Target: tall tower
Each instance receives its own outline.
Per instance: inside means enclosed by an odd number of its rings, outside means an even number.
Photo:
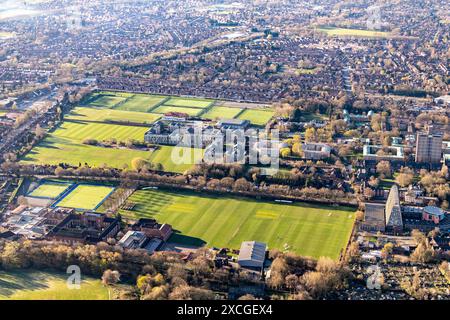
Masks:
[[[442,139],[443,137],[441,133],[433,133],[433,127],[429,125],[427,132],[421,132],[417,133],[416,140],[416,148],[415,161],[419,163],[439,163],[442,158]]]

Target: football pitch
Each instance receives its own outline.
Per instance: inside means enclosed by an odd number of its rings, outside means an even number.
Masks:
[[[205,243],[210,246],[238,249],[242,241],[249,241],[253,240],[265,242],[271,248],[291,251],[297,254],[317,258],[321,256],[327,256],[337,260],[341,251],[346,245],[351,233],[355,217],[353,208],[321,206],[303,203],[291,204],[281,204],[234,197],[200,195],[187,192],[174,192],[154,190],[139,190],[132,195],[128,201],[136,205],[132,211],[121,210],[121,214],[125,217],[135,219],[143,217],[152,217],[163,223],[168,223],[182,234],[175,235],[177,241],[185,241],[190,244],[194,242],[200,244]]]
[[[127,122],[149,124],[153,123],[162,116],[158,114],[137,112],[112,109],[99,108],[87,107],[78,107],[73,109],[70,113],[65,116],[65,120],[76,121],[86,121],[111,122],[111,121],[127,123]]]
[[[41,183],[36,189],[34,189],[30,194],[29,192],[28,196],[35,197],[53,199],[55,199],[67,189],[70,185],[71,184],[64,183],[60,183],[48,181]]]
[[[252,124],[256,125],[263,126],[273,117],[274,113],[275,112],[271,110],[251,109],[247,109],[242,113],[240,114],[238,118],[242,120],[247,120],[251,122]]]
[[[142,140],[147,128],[130,126],[97,123],[81,122],[74,122],[66,121],[57,129],[48,136],[20,160],[25,163],[33,163],[57,165],[61,163],[65,163],[76,166],[86,163],[92,166],[106,165],[112,167],[121,168],[125,165],[131,166],[131,160],[135,158],[141,158],[148,159],[153,152],[131,149],[108,148],[97,146],[87,145],[82,143],[84,139],[95,139],[99,141],[106,139],[114,138],[121,142],[130,139]]]
[[[80,184],[66,196],[62,200],[55,204],[55,206],[87,210],[95,210],[109,195],[114,189],[113,187],[104,186],[96,185],[86,185]]]
[[[203,119],[209,119],[213,120],[224,119],[232,119],[236,117],[242,110],[243,109],[237,108],[226,107],[220,106],[215,106],[210,109],[204,114],[202,116]]]
[[[68,275],[63,273],[48,272],[44,271],[27,270],[25,271],[12,271],[10,272],[0,271],[0,300],[109,300],[109,289],[103,285],[99,279],[84,277],[81,280],[80,289],[70,289],[67,285],[67,281]]]

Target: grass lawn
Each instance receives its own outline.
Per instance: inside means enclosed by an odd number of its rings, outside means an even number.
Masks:
[[[183,173],[187,170],[193,167],[194,164],[200,161],[203,157],[204,150],[200,149],[184,148],[169,146],[160,146],[160,149],[154,151],[150,157],[150,161],[153,163],[160,163],[163,165],[164,171],[180,173]],[[184,163],[176,162],[176,159],[180,158],[184,159],[183,155],[187,154],[187,159]],[[175,161],[171,159],[173,154],[175,158]]]
[[[29,194],[27,196],[55,199],[70,186],[70,184],[62,183],[58,183],[49,181],[41,184]]]
[[[58,207],[65,207],[72,208],[90,210],[95,210],[98,206],[114,189],[113,187],[104,186],[96,185],[88,185],[80,184],[71,192],[59,202],[57,204]]]
[[[346,246],[354,221],[354,210],[342,207],[337,208],[307,204],[280,204],[273,202],[265,202],[241,198],[221,196],[209,196],[185,192],[174,192],[155,190],[141,190],[134,193],[128,200],[137,204],[133,211],[120,210],[122,215],[129,218],[152,217],[163,223],[168,223],[182,233],[177,235],[178,240],[185,238],[190,245],[195,239],[199,243],[206,242],[208,246],[225,247],[238,249],[242,241],[255,240],[267,243],[270,248],[287,249],[301,255],[315,257],[326,256],[337,259],[342,248]]]
[[[329,36],[351,36],[360,37],[383,38],[387,38],[392,36],[393,35],[389,32],[379,31],[368,30],[352,29],[343,28],[327,27],[322,27],[315,30],[326,33]]]
[[[67,284],[68,274],[60,273],[28,270],[24,271],[23,270],[10,272],[0,271],[0,300],[109,300],[109,289],[101,284],[101,281],[93,278],[82,277],[80,289],[68,289]]]
[[[60,163],[66,163],[77,166],[77,165],[87,163],[92,166],[97,166],[105,164],[112,167],[121,168],[126,164],[130,167],[132,158],[140,157],[146,159],[151,156],[151,152],[131,149],[125,149],[107,148],[87,145],[82,143],[84,139],[88,138],[100,140],[111,138],[115,138],[120,141],[121,140],[133,139],[142,140],[147,128],[107,124],[70,122],[66,121],[56,130],[35,147],[20,160],[26,163],[35,163],[56,165]]]
[[[273,117],[274,113],[274,111],[270,110],[252,109],[248,109],[246,110],[240,114],[238,118],[244,120],[249,120],[252,124],[262,126],[266,125],[269,120]]]
[[[125,102],[126,103],[121,104],[114,109],[119,110],[132,111],[141,112],[148,112],[152,108],[162,103],[167,98],[166,96],[150,95],[136,94]]]
[[[214,104],[214,100],[207,99],[191,98],[179,98],[173,97],[168,100],[165,104],[166,105],[181,107],[205,108],[209,107],[213,102]]]
[[[110,108],[112,108],[119,103],[124,101],[127,98],[120,96],[119,96],[112,94],[99,94],[94,100],[89,103],[89,105],[94,106]]]
[[[218,106],[214,106],[207,112],[201,116],[201,118],[206,119],[216,120],[219,119],[232,119],[236,117],[242,110],[243,109],[237,108],[226,107]]]
[[[143,141],[144,135],[148,128],[122,125],[84,122],[77,122],[65,121],[52,135],[56,137],[65,138],[81,142],[87,138],[99,140],[99,141],[110,138],[114,138],[120,141],[124,141],[130,139],[134,139]]]
[[[65,117],[66,120],[87,121],[98,121],[102,122],[109,121],[127,122],[142,123],[152,123],[159,119],[162,115],[157,114],[137,112],[131,111],[125,111],[117,109],[94,108],[84,107],[78,107],[74,109]]]
[[[202,110],[201,108],[187,107],[178,107],[166,105],[162,105],[152,110],[153,113],[164,114],[171,112],[176,112],[188,114],[190,116],[197,116]]]

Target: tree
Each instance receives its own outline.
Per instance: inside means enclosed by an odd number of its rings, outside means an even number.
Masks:
[[[401,187],[405,187],[410,185],[413,181],[414,176],[413,175],[412,173],[399,173],[397,177],[396,176],[396,181]]]
[[[393,251],[394,246],[391,242],[385,244],[381,251],[381,254],[384,259],[387,260],[389,259]]]
[[[114,271],[109,269],[105,271],[104,272],[102,276],[102,283],[105,285],[110,285],[118,283],[120,279],[120,274],[118,271],[114,270]]]
[[[391,177],[391,166],[389,162],[387,161],[380,161],[376,166],[377,173],[383,178],[387,177]]]
[[[314,128],[310,127],[312,128],[307,128],[305,132],[305,141],[307,142],[311,142],[316,141],[316,132],[315,128]]]
[[[169,298],[171,300],[214,300],[215,298],[215,294],[210,290],[199,288],[192,287],[187,285],[177,287],[170,293]]]

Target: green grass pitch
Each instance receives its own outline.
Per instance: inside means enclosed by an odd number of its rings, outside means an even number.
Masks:
[[[209,119],[213,120],[224,119],[232,119],[236,117],[242,110],[243,109],[237,108],[226,107],[218,106],[214,106],[204,114],[202,116],[203,119]]]
[[[196,116],[203,110],[199,108],[189,107],[178,107],[166,105],[163,105],[151,110],[153,113],[164,114],[171,112],[176,112],[188,114],[190,116]]]
[[[238,118],[244,120],[249,120],[252,124],[262,126],[266,125],[269,120],[273,117],[274,113],[274,111],[270,110],[252,109],[248,109],[246,110],[240,114]]]
[[[214,103],[214,100],[207,99],[193,98],[180,98],[174,97],[169,99],[169,100],[165,102],[165,105],[180,107],[185,107],[202,108],[206,108],[210,106]]]
[[[167,98],[166,96],[150,95],[137,94],[132,97],[123,103],[115,107],[116,110],[134,111],[139,112],[147,112],[151,109],[157,105],[161,104]]]
[[[93,121],[104,122],[113,121],[120,122],[145,123],[150,124],[154,122],[162,116],[158,114],[129,111],[125,111],[121,109],[113,109],[81,107],[74,108],[68,115],[64,116],[66,120],[79,121]]]
[[[271,248],[291,251],[301,255],[314,257],[327,256],[337,260],[341,249],[345,247],[350,236],[355,217],[353,209],[341,207],[337,208],[300,203],[296,204],[280,204],[273,202],[265,202],[248,199],[222,196],[207,196],[190,193],[149,190],[142,190],[135,192],[128,200],[137,204],[133,211],[120,210],[123,216],[134,219],[142,217],[152,217],[163,223],[170,223],[175,230],[179,230],[182,235],[176,234],[177,240],[184,239],[188,243],[205,241],[208,246],[225,247],[238,249],[242,241],[253,240],[265,242]]]
[[[122,102],[127,98],[123,97],[114,95],[103,95],[101,94],[96,98],[88,104],[92,106],[111,108],[118,104],[118,103]]]
[[[74,208],[78,209],[93,210],[112,192],[114,188],[106,186],[94,185],[79,185],[59,202],[55,206],[62,207]]]
[[[170,172],[183,173],[187,170],[193,167],[193,165],[201,161],[202,157],[203,159],[204,150],[200,149],[187,148],[183,148],[170,146],[160,146],[158,150],[154,151],[150,157],[150,161],[154,163],[162,163],[164,171]],[[186,162],[182,163],[177,163],[172,160],[172,153],[174,152],[176,158],[181,157],[185,154],[189,155]]]
[[[81,280],[80,289],[70,289],[67,285],[68,274],[60,273],[30,270],[24,271],[12,271],[10,272],[0,271],[0,300],[109,300],[109,289],[101,284],[101,280],[82,276]]]
[[[29,194],[29,196],[34,197],[39,197],[44,198],[55,199],[71,185],[69,184],[59,183],[49,182],[45,182],[41,184]]]
[[[97,146],[84,145],[82,141],[87,138],[96,139],[100,141],[104,139],[115,138],[120,141],[130,139],[142,140],[147,128],[97,123],[79,123],[66,121],[56,130],[35,147],[20,160],[26,163],[30,163],[49,164],[56,165],[60,163],[67,163],[73,165],[88,163],[90,165],[97,166],[105,164],[112,167],[121,168],[125,165],[130,166],[133,158],[141,158],[148,159],[151,155],[150,151],[127,149],[106,148]]]

